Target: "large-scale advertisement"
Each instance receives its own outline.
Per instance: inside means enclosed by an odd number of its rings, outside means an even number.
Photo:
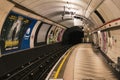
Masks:
[[[54,30],[56,26],[52,26],[52,27],[49,32],[47,38],[47,44],[51,44],[54,43],[54,36],[53,38],[54,34]]]
[[[62,41],[62,37],[64,32],[65,32],[65,29],[61,28],[58,33],[57,41],[59,42]]]
[[[1,35],[1,41],[3,42],[2,45],[2,50],[1,48],[2,54],[4,53],[11,52],[13,51],[22,49],[29,48],[28,43],[29,45],[29,39],[31,31],[34,26],[34,25],[36,22],[37,21],[33,19],[22,15],[11,11],[8,15],[6,19],[2,28]],[[22,45],[23,44],[27,45],[23,48]],[[28,41],[26,44],[25,40]]]
[[[102,37],[103,41],[102,39],[103,43],[102,41],[103,45],[102,48],[103,52],[107,53],[107,49],[108,45],[107,47],[108,43],[108,36],[107,32],[102,32]]]
[[[53,43],[60,42],[62,40],[62,36],[65,30],[64,29],[59,27],[53,26],[50,30],[47,37],[47,44],[52,44]]]

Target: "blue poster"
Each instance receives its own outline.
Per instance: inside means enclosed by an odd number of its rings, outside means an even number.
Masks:
[[[1,32],[1,43],[2,41],[1,48],[1,53],[3,54],[19,50],[27,48],[29,48],[29,43],[28,45],[29,40],[29,38],[25,39],[27,38],[23,36],[27,35],[26,36],[28,35],[30,36],[31,31],[33,27],[37,20],[33,19],[28,17],[15,12],[11,11],[8,15],[3,25]],[[26,40],[28,41],[26,44],[25,40]],[[24,48],[23,46],[24,43]],[[29,31],[29,34],[28,33]]]
[[[21,49],[25,49],[30,48],[30,38],[32,30],[36,22],[36,20],[33,20],[31,24],[32,25],[29,25],[28,29],[26,31],[26,33],[25,33],[21,43]]]

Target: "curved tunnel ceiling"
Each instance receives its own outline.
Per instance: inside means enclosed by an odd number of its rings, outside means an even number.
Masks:
[[[64,19],[63,21],[62,16],[65,11],[66,13],[65,9],[66,5],[68,7],[69,5],[70,10],[74,11],[77,15],[81,15],[85,17],[90,19],[90,16],[93,11],[96,10],[96,9],[102,1],[105,1],[103,0],[11,0],[9,1],[13,1],[21,5],[22,6],[23,6],[43,16],[47,17],[47,18],[63,25],[69,28],[70,26],[71,28],[74,24],[74,20],[72,18],[70,19]],[[89,24],[89,21],[88,22]]]

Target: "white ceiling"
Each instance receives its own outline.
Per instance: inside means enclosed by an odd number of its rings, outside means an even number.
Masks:
[[[75,11],[77,15],[81,15],[87,18],[89,18],[91,14],[103,0],[11,0],[33,11],[43,16],[47,17],[47,18],[52,20],[63,25],[67,27],[72,27],[74,24],[74,20],[70,19],[72,20],[68,19],[62,20],[62,15],[64,12],[64,6],[68,6],[67,7],[69,6],[70,8],[69,10]]]

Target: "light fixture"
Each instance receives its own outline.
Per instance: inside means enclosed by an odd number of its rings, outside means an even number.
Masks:
[[[62,16],[62,20],[65,19],[73,19],[75,14],[76,14],[76,11],[72,8],[72,4],[71,4],[67,1],[66,5],[63,7],[64,9]]]
[[[62,16],[62,20],[73,20],[74,22],[74,26],[83,26],[83,17],[81,15],[77,14],[78,11],[79,10],[73,7],[74,5],[73,6],[72,1],[70,2],[67,1],[65,6],[63,8],[64,10]]]

